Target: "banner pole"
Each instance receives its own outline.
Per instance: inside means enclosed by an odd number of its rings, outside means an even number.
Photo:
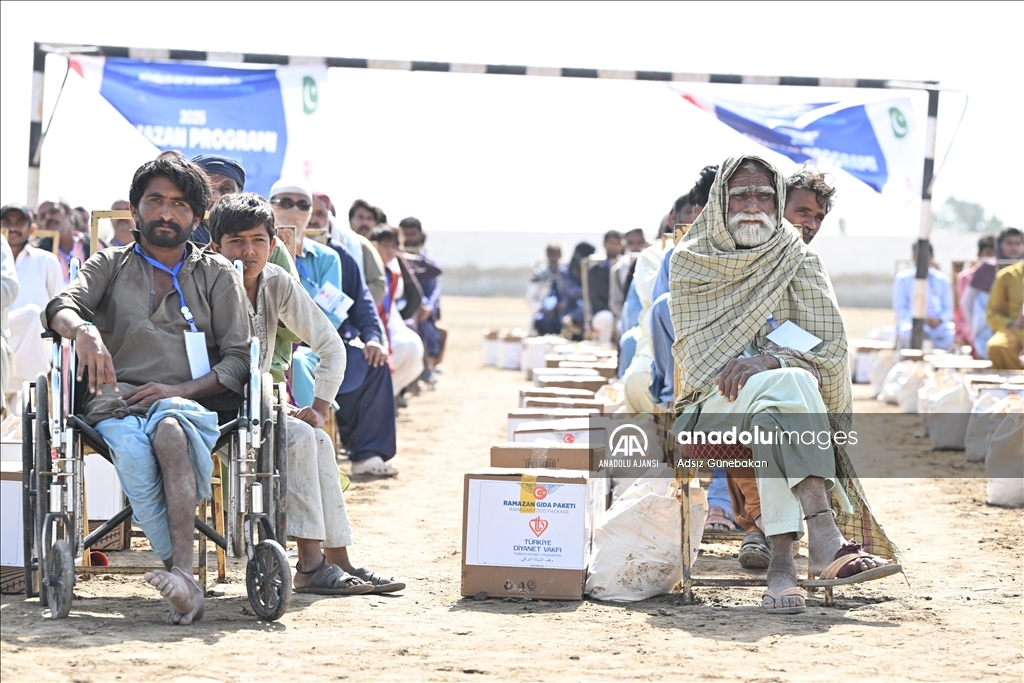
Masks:
[[[928,91],[928,104],[923,177],[920,226],[917,244],[916,271],[912,302],[912,310],[913,318],[910,345],[912,349],[922,349],[926,311],[927,285],[931,251],[930,236],[932,224],[932,211],[931,207],[932,187],[934,179],[934,163],[936,148],[936,137],[939,91],[931,89]]]
[[[34,211],[37,205],[39,197],[40,163],[39,145],[41,145],[46,52],[37,41],[33,46],[33,62],[29,148],[26,204]]]

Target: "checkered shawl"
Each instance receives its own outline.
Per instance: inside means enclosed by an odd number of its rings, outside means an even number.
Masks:
[[[828,276],[818,254],[806,246],[795,228],[781,217],[785,201],[784,177],[763,159],[755,157],[730,158],[723,164],[712,187],[707,205],[673,253],[670,274],[670,307],[675,335],[673,354],[682,374],[677,412],[714,390],[712,380],[719,375],[729,360],[737,358],[751,341],[761,351],[783,357],[790,366],[804,367],[815,374],[834,429],[848,431],[852,424],[852,392],[845,326]],[[756,159],[773,171],[778,229],[765,244],[749,249],[738,249],[727,228],[728,180],[746,159]],[[898,552],[874,519],[844,447],[835,446],[837,475],[853,506],[852,514],[845,513],[834,499],[839,527],[846,537],[856,539],[868,551],[896,560]],[[788,320],[824,340],[805,354],[775,346],[766,336],[772,329],[766,318],[773,317],[780,324]]]

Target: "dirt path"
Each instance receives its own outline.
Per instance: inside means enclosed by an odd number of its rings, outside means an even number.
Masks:
[[[354,561],[405,579],[410,587],[400,596],[319,599],[296,594],[290,612],[275,624],[260,623],[248,614],[242,573],[236,569],[208,605],[206,618],[194,627],[174,628],[160,623],[164,605],[135,577],[80,581],[71,617],[59,623],[43,619],[38,601],[4,595],[1,608],[0,671],[3,681],[408,680],[739,680],[751,681],[832,680],[1021,680],[1024,674],[1022,513],[984,506],[985,482],[981,465],[964,463],[963,453],[942,453],[956,479],[879,479],[863,481],[880,521],[904,552],[907,582],[899,578],[837,590],[836,608],[815,607],[796,617],[763,616],[756,591],[749,589],[697,589],[703,604],[683,608],[674,595],[628,605],[591,602],[531,602],[478,601],[460,598],[460,539],[463,472],[488,463],[488,446],[505,440],[505,416],[523,382],[521,374],[481,367],[480,328],[522,324],[523,304],[513,300],[448,298],[445,313],[452,334],[439,387],[413,399],[399,417],[399,479],[355,483],[346,496],[355,531]],[[697,571],[742,573],[732,556],[735,547],[712,545],[697,564]],[[929,443],[906,433],[878,434],[876,443],[898,454],[929,451]],[[854,336],[887,321],[886,313],[849,311],[848,324]],[[860,389],[856,411],[880,410]]]

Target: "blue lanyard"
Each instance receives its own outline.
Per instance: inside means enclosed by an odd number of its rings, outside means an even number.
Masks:
[[[185,261],[186,254],[183,254],[182,260],[175,266],[173,270],[146,255],[140,248],[137,243],[134,250],[146,261],[152,266],[171,275],[172,279],[172,284],[178,295],[181,306],[181,312],[190,327],[192,332],[198,332],[194,319],[186,303],[177,275]]]
[[[319,290],[322,286],[309,276],[308,272],[299,257],[295,257],[295,264],[301,278],[310,284],[311,287],[315,290]]]
[[[391,307],[392,291],[390,272],[385,267],[385,296],[382,304],[384,315],[386,316],[390,314]]]

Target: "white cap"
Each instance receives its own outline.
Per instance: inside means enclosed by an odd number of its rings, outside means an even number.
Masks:
[[[304,195],[312,203],[313,195],[309,186],[302,182],[295,179],[283,178],[274,183],[269,194],[270,199],[280,194],[287,193],[292,193]]]

